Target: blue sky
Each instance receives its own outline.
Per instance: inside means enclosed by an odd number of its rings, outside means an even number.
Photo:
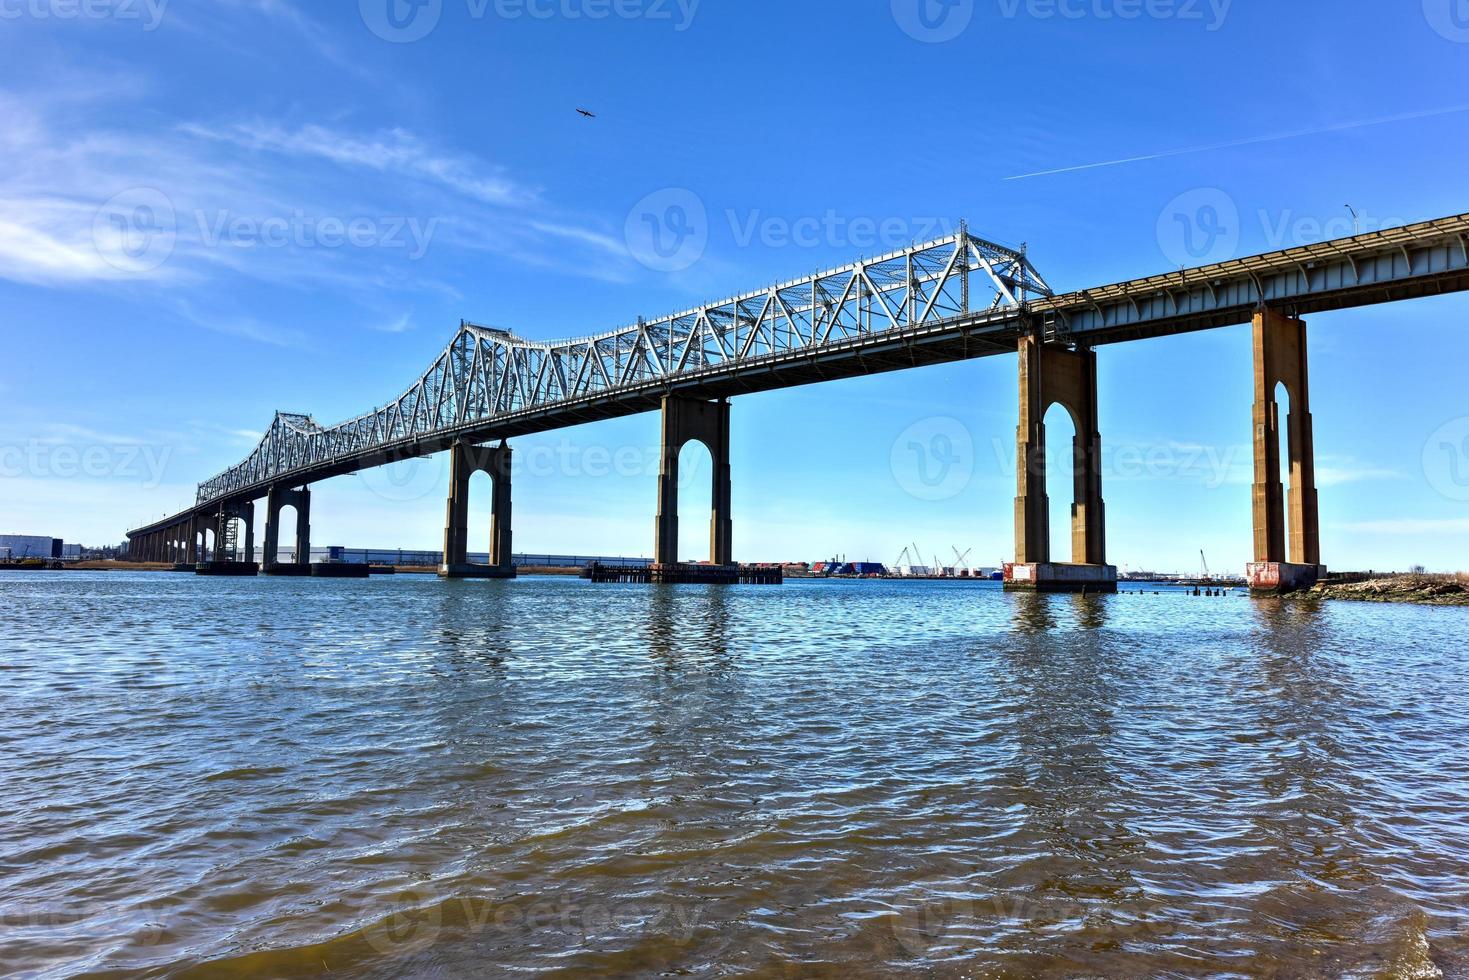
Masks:
[[[977,235],[1019,245],[1059,291],[1350,233],[1349,202],[1365,229],[1467,211],[1462,167],[1469,145],[1469,3],[1453,0],[1374,4],[1242,0],[858,0],[838,4],[701,0],[350,0],[0,0],[0,400],[0,531],[45,533],[98,544],[190,502],[194,484],[244,457],[278,408],[335,423],[395,397],[438,354],[462,317],[541,339],[594,333],[943,233],[964,217]],[[1016,358],[1003,357],[737,399],[734,412],[736,554],[743,559],[893,558],[914,540],[928,556],[972,549],[971,562],[997,564],[1012,552]],[[1451,297],[1313,317],[1310,338],[1325,561],[1336,567],[1464,567],[1469,535],[1468,299]],[[1250,337],[1244,327],[1101,349],[1101,400],[1110,560],[1130,568],[1196,569],[1201,548],[1214,566],[1239,570],[1250,556]],[[518,440],[517,551],[645,555],[652,547],[657,419],[652,414]],[[313,502],[314,544],[438,548],[443,535],[443,460],[322,483]],[[665,262],[650,256],[642,216],[690,201],[698,246]],[[936,494],[916,483],[906,445],[949,435],[966,455],[958,476]],[[691,476],[684,497],[684,552],[707,554],[706,484]],[[154,222],[128,253],[109,217],[122,206]],[[1070,495],[1065,468],[1051,482],[1058,521]]]

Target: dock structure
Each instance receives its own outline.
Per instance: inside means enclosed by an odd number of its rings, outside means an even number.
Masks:
[[[587,569],[587,577],[594,583],[759,585],[781,585],[784,581],[784,573],[780,567],[748,565],[710,565],[686,563],[658,564],[643,566],[609,565],[594,563]]]
[[[964,225],[953,235],[597,335],[548,344],[465,321],[438,359],[400,397],[354,419],[324,427],[308,415],[279,412],[254,451],[239,464],[199,484],[193,507],[128,533],[130,559],[191,567],[207,556],[253,558],[254,504],[265,499],[263,574],[309,574],[312,483],[452,449],[453,473],[447,508],[443,577],[512,577],[511,438],[658,410],[663,418],[652,568],[596,569],[594,581],[761,583],[782,580],[779,571],[738,566],[733,555],[732,398],[777,389],[975,358],[1018,354],[1020,381],[1014,561],[1005,565],[1005,587],[1022,591],[1115,592],[1118,570],[1107,562],[1097,361],[1104,346],[1242,324],[1254,325],[1254,417],[1240,412],[1241,429],[1252,422],[1255,461],[1253,494],[1254,560],[1245,571],[1253,593],[1274,593],[1308,587],[1326,574],[1320,547],[1305,317],[1469,290],[1469,214],[1458,215],[1065,293],[1055,293],[1026,252],[979,238]],[[703,443],[712,455],[710,566],[677,563],[679,452],[689,442]],[[1075,427],[1070,562],[1053,558],[1045,464],[1046,412],[1064,407]],[[489,565],[467,563],[469,476],[489,472],[494,492]],[[280,512],[295,509],[295,564],[279,564]]]

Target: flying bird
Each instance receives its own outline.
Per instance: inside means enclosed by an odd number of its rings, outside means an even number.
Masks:
[[[579,108],[576,111],[582,116],[591,119],[597,118],[595,114],[585,109]]]

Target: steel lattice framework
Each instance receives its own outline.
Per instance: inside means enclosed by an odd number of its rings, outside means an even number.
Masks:
[[[973,237],[962,224],[958,234],[840,268],[600,335],[558,343],[535,343],[503,331],[466,322],[432,366],[399,398],[358,418],[327,428],[305,415],[278,413],[259,445],[243,462],[198,486],[197,505],[245,494],[346,459],[420,445],[458,433],[492,428],[495,422],[526,412],[606,399],[713,371],[734,369],[798,352],[814,353],[865,338],[906,331],[966,314],[1022,310],[1030,298],[1052,296],[1052,290],[1021,251]]]

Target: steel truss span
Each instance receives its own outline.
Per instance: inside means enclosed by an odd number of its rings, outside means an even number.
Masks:
[[[403,395],[381,408],[327,429],[307,415],[278,413],[259,445],[245,461],[199,485],[196,505],[247,494],[350,458],[415,455],[423,448],[533,412],[559,411],[564,423],[576,420],[577,407],[624,397],[700,375],[737,370],[798,353],[814,353],[980,310],[989,313],[1022,310],[1030,297],[1051,295],[1051,290],[1023,253],[977,238],[961,227],[959,234],[866,261],[592,337],[557,343],[532,343],[507,332],[464,322],[445,351]]]
[[[441,451],[460,439],[483,442],[657,409],[666,394],[711,399],[885,371],[1016,352],[1019,338],[1034,335],[1079,346],[1094,346],[1250,322],[1256,310],[1266,307],[1293,316],[1469,290],[1469,213],[1445,218],[1057,295],[1023,253],[960,232],[953,236],[599,336],[552,344],[530,342],[501,331],[464,322],[448,348],[402,396],[371,413],[326,429],[306,415],[278,414],[256,450],[242,463],[200,485],[192,508],[129,535],[165,531],[181,521],[264,496],[270,487],[300,486],[382,464]]]

